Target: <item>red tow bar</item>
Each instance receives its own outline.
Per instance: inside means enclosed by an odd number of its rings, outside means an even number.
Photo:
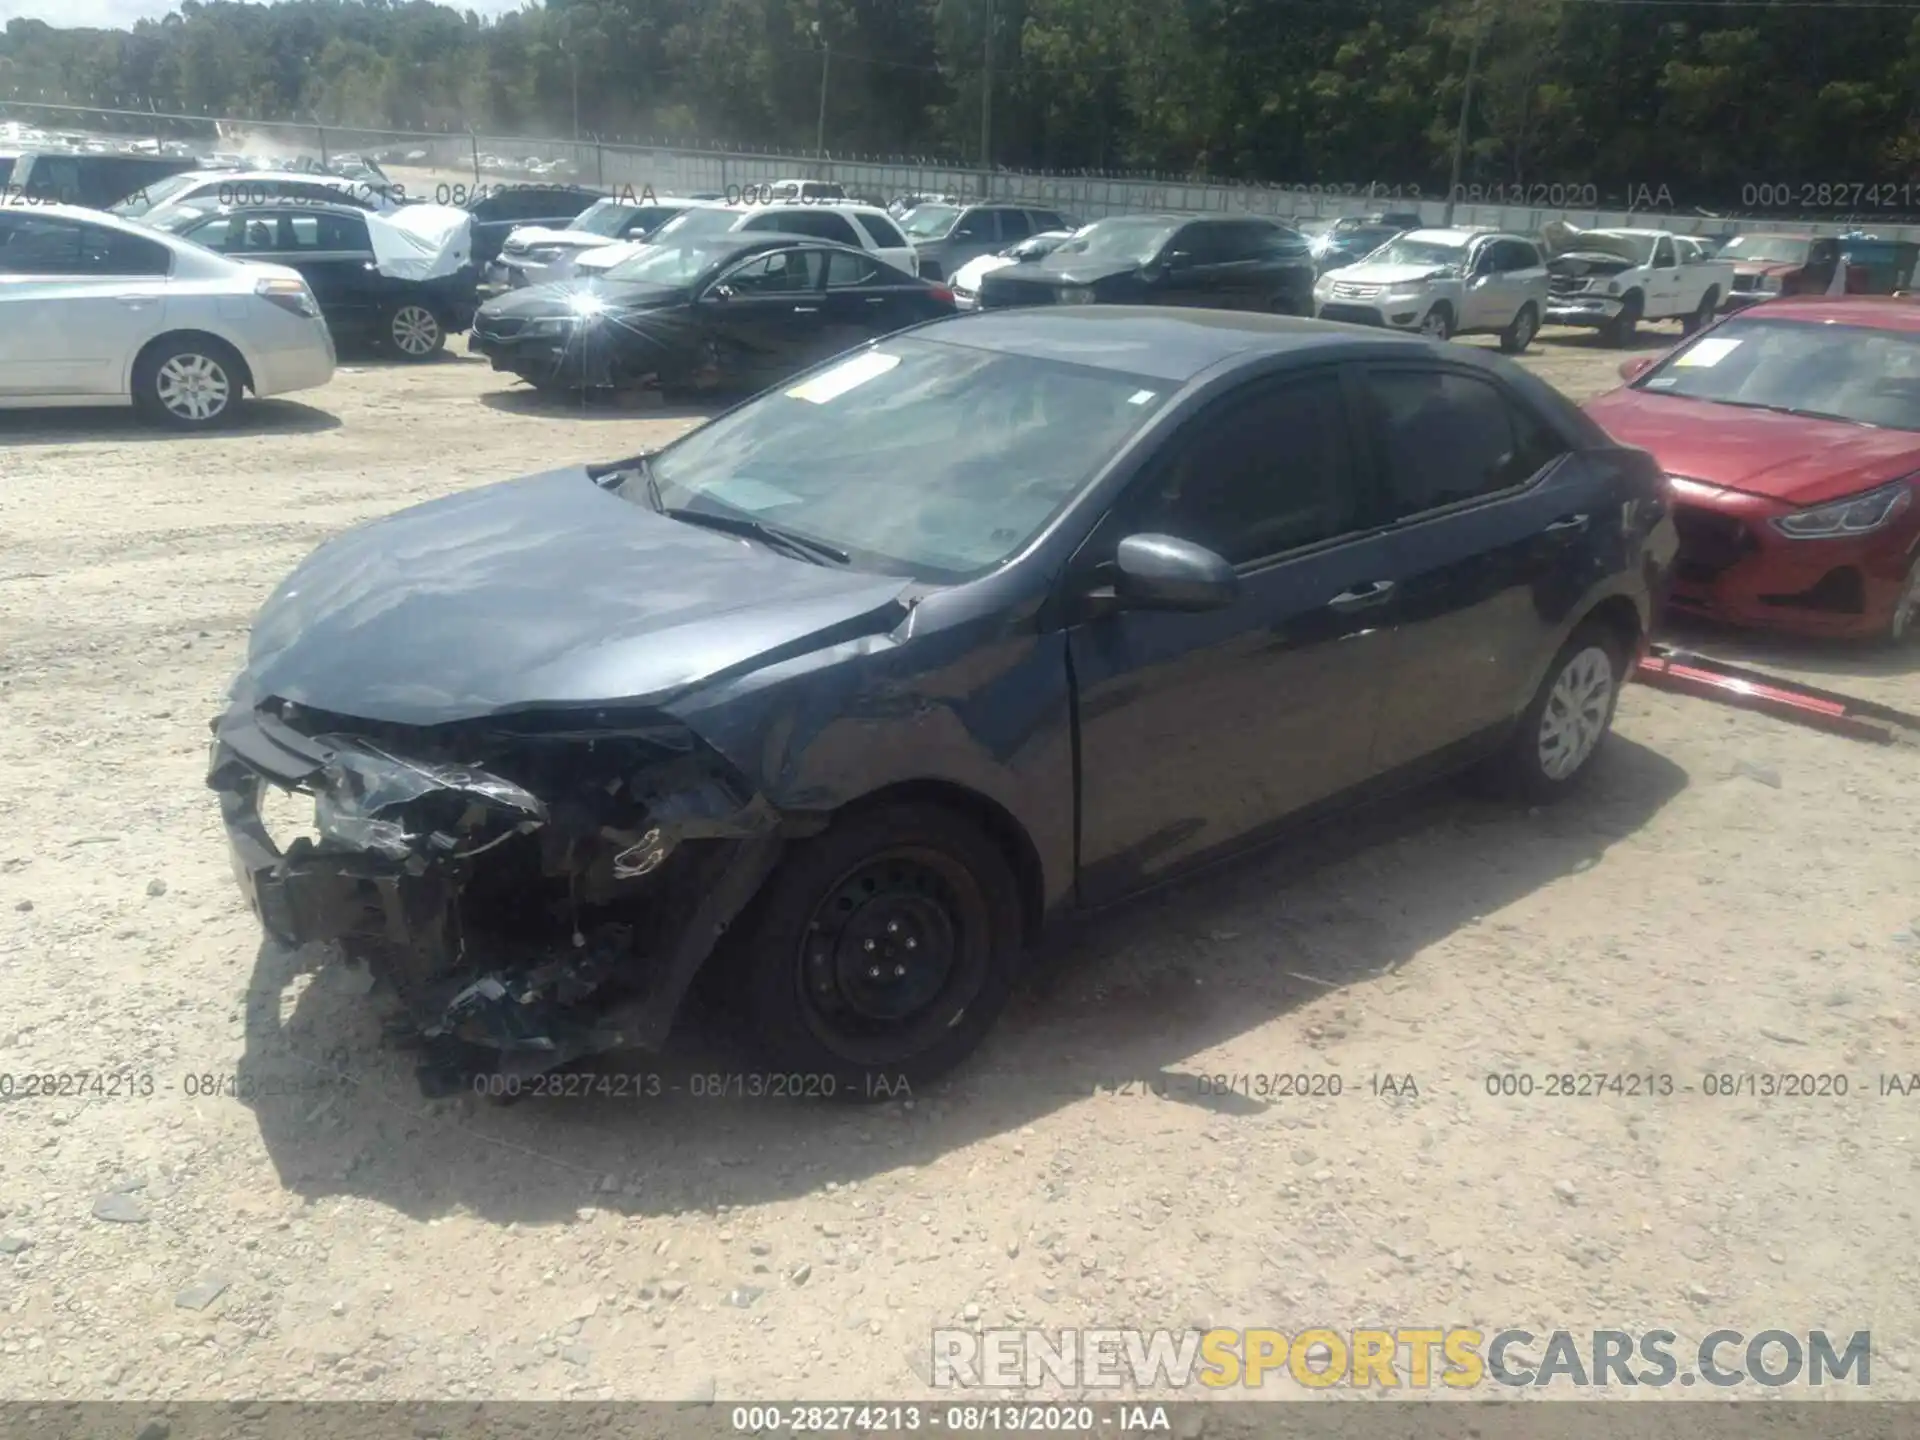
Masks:
[[[1695,653],[1655,644],[1640,662],[1634,678],[1652,687],[1703,698],[1778,717],[1824,731],[1881,745],[1920,744],[1920,716],[1865,700],[1811,687]]]

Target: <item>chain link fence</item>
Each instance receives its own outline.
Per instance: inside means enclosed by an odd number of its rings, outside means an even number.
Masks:
[[[473,131],[412,132],[325,124],[182,115],[147,109],[90,107],[17,97],[0,101],[0,144],[22,145],[33,131],[82,144],[129,143],[247,159],[339,165],[360,157],[378,164],[412,193],[445,202],[466,193],[455,187],[558,182],[660,196],[737,195],[749,187],[792,178],[836,182],[852,196],[883,204],[904,195],[940,195],[1027,203],[1087,220],[1128,212],[1235,213],[1298,220],[1324,219],[1367,210],[1417,212],[1426,224],[1485,225],[1532,235],[1553,221],[1583,229],[1635,226],[1692,234],[1728,235],[1739,230],[1837,234],[1865,226],[1886,239],[1920,240],[1920,225],[1887,224],[1872,215],[1827,215],[1814,222],[1611,208],[1555,208],[1479,203],[1455,204],[1408,182],[1290,187],[1132,173],[1063,173],[986,170],[958,163],[903,157],[855,157],[800,151],[496,135]]]

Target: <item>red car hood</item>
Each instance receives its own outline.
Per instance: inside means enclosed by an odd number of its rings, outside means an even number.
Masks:
[[[1920,433],[1852,425],[1621,388],[1587,402],[1586,412],[1621,443],[1650,451],[1668,473],[1797,505],[1815,504],[1858,492],[1920,469]]]

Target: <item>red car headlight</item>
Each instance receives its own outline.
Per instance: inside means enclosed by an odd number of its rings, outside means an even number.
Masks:
[[[1905,511],[1912,502],[1912,481],[1907,477],[1848,498],[1803,510],[1791,515],[1773,518],[1770,522],[1777,532],[1791,539],[1829,538],[1865,534],[1884,527]]]

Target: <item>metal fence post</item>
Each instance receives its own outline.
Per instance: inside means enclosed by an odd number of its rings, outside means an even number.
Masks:
[[[476,186],[481,183],[482,175],[479,152],[477,134],[470,129],[469,134],[473,173]]]
[[[315,124],[318,145],[320,162],[323,168],[328,165],[328,150],[324,125]]]

